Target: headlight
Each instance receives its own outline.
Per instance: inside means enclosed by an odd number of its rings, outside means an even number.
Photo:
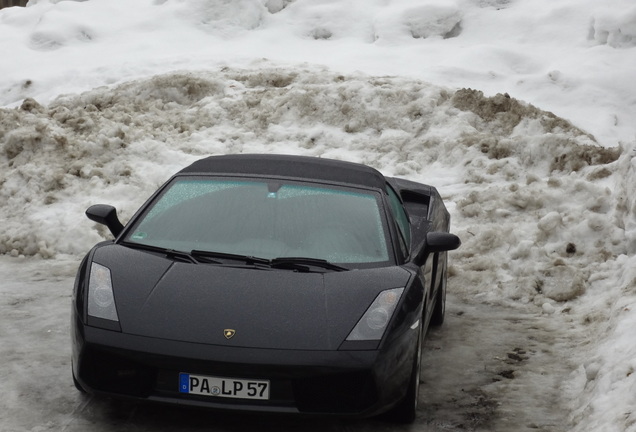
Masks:
[[[118,321],[118,316],[115,303],[112,285],[111,273],[108,268],[99,264],[93,262],[91,266],[88,291],[88,315],[94,317],[114,321]]]
[[[370,306],[346,339],[347,341],[364,340],[380,340],[382,337],[402,294],[404,288],[397,288],[388,290],[381,292]]]

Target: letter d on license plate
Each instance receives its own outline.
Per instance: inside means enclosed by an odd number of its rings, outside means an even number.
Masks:
[[[179,373],[179,392],[183,393],[210,396],[219,397],[264,400],[269,400],[269,392],[270,382],[266,380],[250,380],[194,375],[186,373]]]

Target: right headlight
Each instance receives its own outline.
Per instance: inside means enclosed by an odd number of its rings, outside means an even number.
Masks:
[[[118,318],[113,291],[111,274],[110,269],[102,265],[93,262],[91,265],[88,290],[88,315],[93,317],[117,322]]]
[[[404,288],[396,288],[382,291],[375,299],[350,333],[346,339],[348,341],[373,340],[380,340],[384,333],[403,292]]]

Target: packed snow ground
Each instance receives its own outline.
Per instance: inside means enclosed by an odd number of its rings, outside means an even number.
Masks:
[[[453,229],[464,243],[452,256],[450,285],[463,302],[511,309],[533,317],[530,339],[537,328],[561,328],[559,348],[570,362],[555,390],[571,431],[636,431],[636,345],[633,334],[636,323],[636,167],[634,144],[636,133],[636,8],[631,1],[549,0],[380,1],[244,0],[67,1],[31,0],[27,8],[0,9],[0,172],[0,253],[8,255],[0,270],[8,276],[12,268],[33,269],[58,290],[55,275],[46,276],[46,268],[66,267],[108,234],[83,218],[83,210],[98,201],[116,205],[124,221],[174,172],[199,157],[227,153],[294,153],[367,163],[385,173],[437,185],[452,213]],[[24,275],[25,284],[5,283],[0,290],[2,315],[10,320],[26,306],[14,290],[27,289],[33,276]],[[3,364],[26,360],[5,347],[1,352]],[[14,340],[18,330],[10,322],[0,333],[0,340]],[[38,316],[45,307],[36,303],[28,313]],[[13,368],[0,372],[7,381],[18,370]],[[67,314],[56,300],[53,315]],[[18,404],[20,395],[12,392],[10,404]]]

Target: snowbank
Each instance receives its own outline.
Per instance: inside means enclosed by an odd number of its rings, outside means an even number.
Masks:
[[[89,1],[31,0],[26,8],[6,8],[0,11],[0,51],[10,60],[0,63],[0,106],[18,106],[27,96],[47,104],[61,93],[79,93],[97,87],[180,70],[203,70],[225,66],[250,68],[253,60],[266,58],[278,64],[320,64],[345,75],[361,71],[375,75],[408,76],[445,86],[478,88],[490,96],[504,92],[554,112],[594,135],[604,147],[634,140],[636,108],[631,72],[636,68],[636,57],[627,52],[634,47],[636,14],[632,0],[531,0],[423,0],[238,0],[230,2],[222,0],[93,0]]]
[[[630,2],[624,1],[621,8],[613,9],[601,9],[592,17],[589,32],[589,38],[600,44],[606,44],[615,48],[628,48],[636,46],[636,7]]]
[[[588,294],[580,306],[585,318],[583,322],[583,332],[590,332],[581,339],[589,342],[588,346],[582,345],[579,355],[581,366],[572,375],[566,390],[572,397],[572,422],[577,426],[572,430],[579,431],[607,430],[612,431],[636,431],[636,414],[633,409],[636,403],[636,346],[633,342],[633,332],[636,325],[636,243],[635,239],[636,215],[636,198],[632,192],[636,179],[636,150],[624,154],[618,162],[615,174],[618,180],[615,189],[616,210],[614,222],[626,231],[625,253],[596,266],[596,271],[592,273],[590,280],[596,290]]]
[[[562,119],[501,94],[491,99],[474,90],[453,91],[402,78],[334,75],[323,69],[266,69],[254,71],[229,69],[222,71],[165,75],[112,88],[104,87],[76,96],[61,96],[46,107],[28,98],[19,108],[2,110],[0,133],[2,198],[9,204],[1,209],[8,223],[0,238],[0,253],[52,256],[57,252],[77,254],[87,249],[98,238],[74,232],[85,206],[103,199],[120,207],[125,220],[169,175],[194,159],[211,154],[243,152],[292,152],[354,160],[373,165],[389,173],[452,186],[446,193],[456,198],[459,216],[501,224],[500,219],[537,218],[537,231],[528,234],[553,248],[565,249],[565,242],[575,241],[554,224],[539,223],[549,212],[545,208],[554,205],[561,222],[576,229],[595,233],[577,244],[586,250],[605,237],[609,250],[616,239],[612,224],[589,228],[590,222],[611,210],[609,191],[600,180],[590,181],[585,176],[606,178],[603,167],[618,157],[618,150],[598,147],[591,137]],[[552,173],[574,173],[571,181],[552,180],[552,194],[548,176]],[[516,254],[521,258],[538,253],[536,245]],[[591,220],[583,223],[579,209],[582,202]],[[560,202],[563,189],[567,189],[572,202]],[[481,229],[474,233],[474,243],[480,243]],[[487,189],[477,185],[497,183]],[[503,172],[506,182],[498,181]]]

